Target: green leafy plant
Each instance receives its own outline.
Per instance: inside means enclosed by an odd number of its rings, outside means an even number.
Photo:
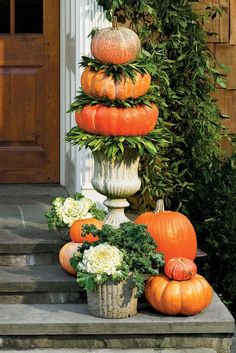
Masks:
[[[82,59],[80,63],[80,67],[89,67],[95,71],[103,70],[107,76],[112,76],[114,80],[118,82],[121,81],[121,77],[126,77],[131,79],[135,82],[135,73],[138,72],[143,74],[148,73],[152,76],[156,71],[156,66],[144,52],[138,59],[137,61],[125,64],[116,65],[110,64],[105,64],[93,58],[85,56],[82,56]]]
[[[103,282],[108,279],[115,280],[127,279],[131,272],[137,287],[137,294],[138,296],[142,294],[144,289],[145,276],[148,274],[152,275],[159,274],[159,269],[164,266],[163,254],[155,252],[156,244],[147,231],[146,225],[137,225],[131,222],[127,222],[122,224],[116,230],[112,226],[104,225],[101,230],[92,225],[83,225],[83,232],[84,236],[90,233],[94,236],[99,237],[99,240],[93,243],[87,243],[86,241],[80,249],[81,255],[76,255],[72,258],[71,263],[77,272],[78,284],[85,286],[93,287],[97,283],[93,275],[81,272],[81,268],[78,264],[83,260],[83,255],[84,251],[101,244],[108,244],[117,248],[123,253],[123,259],[124,261],[122,269],[121,277],[113,278],[104,276],[102,279]]]
[[[87,95],[81,90],[77,96],[76,96],[74,101],[71,103],[70,108],[68,112],[78,111],[82,110],[84,106],[89,105],[95,105],[100,104],[111,107],[124,108],[129,108],[134,107],[138,105],[144,104],[148,106],[153,102],[153,103],[157,102],[158,98],[158,94],[155,94],[155,91],[150,90],[150,92],[145,95],[140,97],[136,99],[132,99],[132,98],[125,100],[110,100],[107,98],[98,98],[92,97]]]
[[[122,159],[124,152],[125,148],[136,149],[140,155],[148,154],[154,155],[158,154],[158,148],[167,144],[170,143],[167,138],[169,137],[164,126],[154,130],[147,135],[143,136],[117,136],[117,137],[97,135],[90,134],[82,130],[78,127],[74,127],[68,132],[66,136],[66,140],[74,145],[78,145],[80,150],[84,147],[88,147],[92,152],[102,150],[100,149],[105,149],[106,155],[114,160],[117,159]]]
[[[214,173],[211,174],[211,182],[202,176],[202,182],[197,185],[196,195],[190,202],[190,216],[195,226],[198,236],[198,242],[200,247],[207,253],[206,261],[203,268],[204,274],[213,285],[215,290],[228,305],[232,311],[236,316],[236,274],[232,265],[236,263],[236,170],[234,161],[226,161],[222,164],[215,160],[214,165]]]
[[[77,193],[70,197],[66,198],[62,197],[55,198],[52,202],[51,209],[45,212],[44,214],[47,220],[48,228],[50,230],[54,230],[62,228],[69,228],[74,220],[81,218],[85,218],[88,214],[88,218],[93,217],[99,220],[103,220],[105,217],[105,212],[95,206],[97,205],[91,200],[86,198],[81,193]],[[77,205],[79,206],[77,211]]]

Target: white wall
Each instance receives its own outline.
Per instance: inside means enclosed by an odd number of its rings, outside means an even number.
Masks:
[[[61,147],[61,185],[65,186],[69,193],[81,192],[87,196],[93,198],[98,204],[102,204],[104,197],[96,192],[93,188],[90,182],[93,174],[93,159],[91,153],[87,150],[78,152],[78,146],[72,146],[64,141],[65,134],[71,127],[75,126],[74,113],[70,114],[66,113],[80,86],[80,78],[82,70],[78,64],[82,55],[88,55],[90,51],[90,38],[87,38],[93,27],[99,27],[101,28],[109,26],[109,22],[107,22],[101,8],[97,4],[97,0],[60,0],[61,26],[61,49],[60,53],[61,59],[61,139],[60,145]]]

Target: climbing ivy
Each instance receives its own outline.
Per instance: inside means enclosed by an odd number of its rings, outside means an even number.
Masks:
[[[192,4],[199,1],[175,0],[97,0],[103,7],[109,20],[113,14],[117,15],[120,23],[125,23],[137,32],[142,42],[142,46],[147,57],[155,64],[156,70],[153,74],[153,83],[157,86],[162,102],[160,109],[160,120],[168,124],[170,144],[159,148],[159,154],[155,157],[148,155],[143,159],[140,169],[140,174],[142,178],[142,190],[139,198],[139,207],[143,205],[147,194],[154,200],[163,197],[172,208],[180,208],[184,211],[188,212],[188,202],[194,198],[194,189],[200,190],[203,177],[206,185],[213,172],[214,160],[220,160],[225,153],[219,146],[224,132],[221,123],[222,116],[211,94],[217,85],[225,88],[225,80],[221,73],[225,67],[220,68],[211,52],[206,45],[207,36],[214,34],[204,31],[202,24],[208,19],[213,18],[221,13],[221,9],[208,7],[204,15],[196,12]],[[207,192],[203,188],[202,193]]]

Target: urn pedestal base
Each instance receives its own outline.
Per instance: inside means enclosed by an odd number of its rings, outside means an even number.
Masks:
[[[99,151],[93,152],[94,160],[94,175],[91,182],[95,190],[108,197],[104,202],[104,204],[108,209],[108,215],[103,223],[111,225],[117,229],[121,223],[128,222],[129,220],[124,213],[124,209],[130,205],[126,199],[126,198],[136,193],[139,189],[141,185],[141,182],[138,176],[139,154],[133,149],[127,148],[124,152],[121,160],[114,160],[107,156],[104,149]]]

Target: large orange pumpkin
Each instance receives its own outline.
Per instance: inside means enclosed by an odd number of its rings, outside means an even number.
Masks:
[[[145,293],[146,298],[153,308],[162,313],[169,315],[194,315],[201,311],[209,305],[212,299],[213,290],[207,281],[201,276],[197,274],[192,279],[185,281],[175,281],[170,279],[164,275],[161,275],[150,277],[146,284]]]
[[[151,103],[150,106],[144,105],[140,105],[130,108],[118,108],[105,106],[101,104],[93,105],[86,105],[80,112],[76,112],[75,116],[77,124],[80,128],[92,134],[95,134],[107,136],[130,136],[145,135],[151,131],[155,126],[158,116],[158,110],[155,104]]]
[[[97,241],[99,237],[95,237],[91,234],[87,234],[84,238],[82,235],[82,226],[85,224],[91,225],[95,225],[98,229],[101,229],[103,224],[102,222],[94,218],[90,218],[88,219],[81,219],[74,222],[70,228],[69,233],[71,240],[78,243],[82,243],[86,241],[91,243]]]
[[[81,77],[81,84],[85,94],[90,96],[97,97],[105,97],[111,100],[125,100],[129,98],[137,99],[137,98],[146,94],[150,86],[151,82],[151,76],[147,73],[143,74],[136,72],[135,76],[135,80],[123,76],[120,81],[115,81],[113,77],[105,74],[103,70],[96,71],[89,67],[87,67],[84,71]]]
[[[171,279],[177,280],[180,281],[187,280],[192,278],[196,275],[197,271],[197,267],[195,263],[191,260],[186,258],[176,257],[178,258],[173,258],[168,260],[165,265],[164,269],[165,275]]]
[[[94,35],[91,41],[91,50],[92,54],[95,58],[103,63],[110,64],[123,64],[127,63],[136,59],[140,51],[141,47],[141,43],[139,38],[135,32],[128,28],[122,27],[118,28],[117,22],[117,18],[114,16],[112,23],[112,28],[106,28],[99,31]]]
[[[82,245],[74,242],[68,242],[60,249],[59,256],[59,262],[62,268],[69,273],[73,275],[76,275],[76,273],[75,269],[71,266],[70,261],[70,260],[74,253],[75,253],[79,252],[78,247],[80,247]]]
[[[183,257],[188,258],[192,260],[196,257],[197,247],[197,240],[195,231],[191,223],[186,216],[178,212],[168,211],[164,211],[164,203],[162,199],[158,201],[157,209],[153,212],[147,212],[137,217],[134,223],[141,224],[145,224],[149,232],[158,245],[156,250],[163,253],[165,257],[165,261],[167,261],[171,258],[178,257]]]

